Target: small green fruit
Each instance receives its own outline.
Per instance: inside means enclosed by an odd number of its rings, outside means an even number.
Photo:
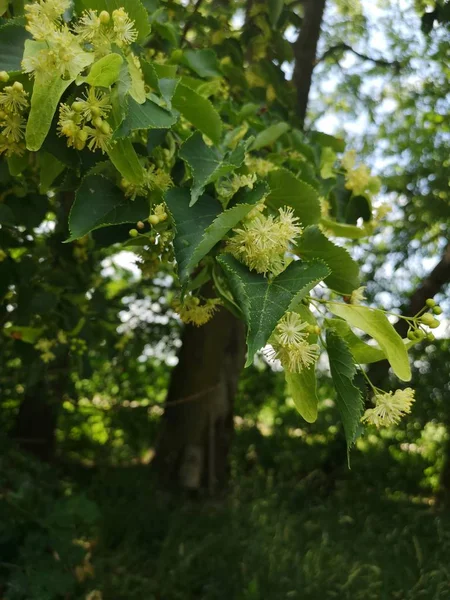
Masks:
[[[426,300],[426,306],[430,308],[433,308],[436,304],[435,300],[431,298],[430,298]]]
[[[159,217],[158,216],[153,214],[149,216],[148,221],[151,225],[157,225],[160,221]]]
[[[436,315],[441,315],[442,313],[443,312],[441,307],[439,306],[435,306],[434,308],[433,306],[432,312]]]
[[[105,25],[109,23],[111,17],[110,16],[109,12],[108,12],[105,10],[104,10],[100,12],[99,17],[101,23]]]
[[[9,74],[5,71],[0,71],[0,82],[7,82],[9,79]]]
[[[131,229],[129,232],[130,237],[136,238],[139,234],[137,230],[138,229]]]

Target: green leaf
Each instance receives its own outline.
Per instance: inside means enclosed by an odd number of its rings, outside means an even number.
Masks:
[[[337,246],[330,241],[320,230],[317,226],[309,226],[304,231],[298,243],[296,249],[300,257],[307,259],[318,258],[322,259],[329,267],[331,271],[331,275],[325,279],[325,283],[332,289],[342,294],[350,294],[355,289],[359,287],[359,270],[358,266],[350,256],[346,249]]]
[[[212,140],[216,145],[220,142],[222,131],[222,122],[218,113],[213,106],[211,102],[186,86],[180,83],[177,87],[172,101],[173,107],[179,111],[184,117],[198,129]]]
[[[354,385],[353,381],[357,372],[351,353],[345,341],[333,330],[333,329],[329,329],[326,335],[327,350],[330,364],[330,369],[334,385],[336,389],[337,393],[336,403],[342,419],[348,448],[353,444],[356,438],[362,414],[364,409],[364,405],[360,389]]]
[[[282,11],[284,7],[284,0],[268,0],[268,9],[269,19],[273,29],[277,24]]]
[[[182,63],[201,77],[205,78],[208,77],[217,77],[222,75],[219,66],[215,52],[209,49],[203,49],[199,50],[185,50],[182,59]]]
[[[142,104],[146,101],[146,97],[145,84],[142,72],[136,65],[133,59],[133,55],[128,55],[126,58],[131,79],[131,86],[129,90],[130,95],[138,104]]]
[[[265,184],[260,182],[253,190],[239,196],[242,201],[226,211],[221,211],[221,205],[216,200],[206,195],[202,196],[194,207],[189,207],[189,193],[187,189],[175,188],[168,191],[165,196],[166,203],[172,215],[176,230],[174,243],[175,253],[178,265],[180,280],[185,283],[191,271],[210,250],[234,227],[250,212],[255,204],[260,201],[267,191]]]
[[[404,381],[409,381],[411,378],[411,371],[406,347],[401,337],[395,330],[384,313],[380,310],[357,305],[348,305],[334,302],[330,302],[326,305],[332,313],[339,317],[346,320],[350,325],[360,329],[376,340],[389,361],[394,372],[398,378]]]
[[[88,76],[84,78],[85,82],[92,86],[109,87],[116,82],[119,77],[120,72],[123,61],[123,58],[118,54],[112,53],[101,58],[92,65]]]
[[[313,365],[299,373],[291,373],[285,370],[285,377],[288,392],[291,396],[299,413],[307,422],[312,423],[316,421],[318,412],[317,382],[315,372],[316,366]],[[294,310],[301,316],[302,320],[316,326],[317,321],[308,308],[301,304]],[[318,335],[310,334],[307,340],[311,343],[316,343]]]
[[[235,168],[233,165],[223,165],[223,155],[214,147],[208,146],[203,140],[201,132],[195,132],[192,136],[187,139],[180,149],[179,156],[189,165],[193,179],[193,185],[191,189],[191,206],[195,204],[209,182],[214,181],[219,176],[227,173]]]
[[[339,319],[331,318],[326,320],[327,326],[334,329],[347,344],[354,359],[357,364],[370,364],[387,358],[385,354],[378,346],[373,346],[366,343],[354,333],[346,321]]]
[[[30,154],[26,153],[22,156],[16,155],[12,155],[7,158],[9,173],[14,177],[19,175],[26,169],[29,164],[29,155]]]
[[[285,377],[288,393],[293,399],[296,409],[306,422],[311,423],[316,422],[318,410],[317,383],[314,364],[300,373],[292,373],[285,370]]]
[[[112,163],[125,179],[134,184],[140,185],[144,179],[144,171],[130,139],[118,139],[108,151],[108,155]]]
[[[32,344],[35,344],[36,342],[42,335],[46,328],[37,328],[22,326],[11,326],[3,329],[4,334],[9,337],[12,337],[21,341]]]
[[[168,129],[177,122],[177,117],[151,100],[146,100],[145,104],[138,104],[133,98],[129,98],[128,105],[128,111],[124,120],[114,134],[114,138],[123,138],[129,136],[131,132],[136,130],[161,129]]]
[[[39,192],[42,194],[46,194],[54,181],[62,172],[65,168],[65,165],[52,155],[46,152],[41,152],[39,155],[39,174],[40,178],[39,187]]]
[[[117,9],[123,8],[128,14],[131,20],[134,21],[134,25],[138,33],[137,41],[140,42],[146,38],[150,33],[149,15],[140,0],[81,0],[85,9],[95,10],[99,11],[105,10],[111,13]]]
[[[69,217],[70,241],[77,239],[98,228],[125,223],[135,223],[148,217],[149,209],[147,199],[138,196],[133,202],[125,198],[122,191],[109,180],[99,175],[92,175],[85,178],[78,189]]]
[[[259,133],[256,137],[250,149],[253,150],[257,150],[263,147],[268,146],[274,143],[279,137],[285,133],[290,129],[290,125],[285,122],[281,122],[270,126],[266,129]]]
[[[9,72],[21,70],[21,63],[24,53],[24,47],[26,40],[30,40],[31,36],[22,25],[6,23],[3,27],[0,28],[0,69]]]
[[[305,226],[317,223],[319,222],[321,211],[318,193],[312,186],[296,178],[288,169],[281,168],[269,173],[268,179],[271,192],[267,200],[267,205],[274,209],[277,209],[287,205],[293,208],[296,216],[300,219],[301,224]]]
[[[230,255],[221,255],[217,260],[224,270],[235,298],[243,312],[248,329],[247,337],[248,353],[246,366],[252,363],[255,353],[265,345],[274,329],[287,310],[295,307],[307,293],[328,275],[330,271],[322,261],[312,261],[307,263],[300,261],[294,261],[278,276],[271,280],[259,274],[248,269]]]
[[[179,79],[167,78],[160,78],[158,84],[159,82],[159,90],[162,97],[166,103],[168,110],[172,110],[172,99],[175,93],[175,91],[180,81]]]
[[[328,218],[322,217],[320,220],[321,225],[333,235],[336,237],[340,237],[350,239],[358,239],[369,236],[369,231],[363,228],[338,222]]]
[[[316,131],[310,131],[307,136],[314,142],[318,144],[323,147],[328,147],[332,149],[337,152],[344,152],[345,148],[345,142],[342,138],[338,138],[322,132]]]
[[[49,76],[36,76],[31,99],[31,107],[27,123],[25,136],[27,149],[33,151],[38,151],[41,147],[51,126],[52,120],[62,95],[64,92],[75,79],[62,80],[57,72]]]

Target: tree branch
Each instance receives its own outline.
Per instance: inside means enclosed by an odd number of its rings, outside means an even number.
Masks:
[[[305,3],[303,22],[299,35],[293,46],[295,61],[295,66],[293,76],[293,80],[297,93],[297,114],[303,127],[306,116],[309,94],[311,86],[312,76],[313,71],[316,64],[316,53],[326,1],[327,0],[310,0]]]
[[[352,53],[363,60],[371,62],[378,66],[383,67],[394,68],[396,72],[400,71],[402,64],[398,61],[394,61],[390,62],[383,59],[379,59],[370,57],[357,51],[347,44],[343,42],[329,48],[324,52],[322,56],[317,59],[315,65],[323,61],[330,56],[342,51],[347,53],[347,51]]]
[[[183,44],[192,25],[191,20],[194,15],[198,12],[203,2],[203,0],[197,0],[194,5],[192,13],[189,16],[186,21],[183,29],[182,32],[180,40],[180,46],[183,45]]]

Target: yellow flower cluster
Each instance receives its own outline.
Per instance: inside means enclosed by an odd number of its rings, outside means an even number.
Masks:
[[[245,164],[251,173],[253,173],[260,177],[266,177],[270,171],[271,171],[277,167],[271,162],[267,160],[257,157],[253,157],[249,155],[246,155]]]
[[[138,196],[147,196],[150,191],[157,189],[163,192],[170,188],[173,184],[172,180],[169,174],[161,168],[157,168],[153,165],[150,165],[144,172],[144,179],[142,183],[138,185],[134,184],[123,178],[120,184],[125,196],[134,199]]]
[[[6,156],[21,155],[25,152],[25,147],[23,143],[26,121],[24,114],[29,105],[27,97],[28,95],[24,90],[22,83],[16,81],[11,85],[5,86],[0,94],[0,154],[5,153]]]
[[[213,299],[207,299],[204,304],[200,304],[200,299],[194,296],[190,296],[185,298],[182,303],[178,301],[174,303],[174,308],[179,315],[182,321],[187,324],[192,324],[196,326],[201,326],[207,323],[212,317],[221,303],[220,299],[215,298]]]
[[[81,151],[87,143],[89,149],[93,151],[99,149],[104,153],[110,148],[112,133],[111,127],[105,119],[108,115],[111,109],[109,101],[109,94],[103,92],[98,89],[91,87],[83,98],[78,98],[70,106],[61,102],[59,109],[58,131],[61,136],[67,137],[67,145]]]
[[[361,165],[355,168],[356,156],[356,152],[352,150],[344,154],[341,162],[346,171],[346,180],[345,187],[353,192],[354,195],[375,195],[380,191],[381,183],[380,179],[371,175],[369,168],[365,165]]]
[[[134,24],[122,7],[113,11],[111,16],[106,10],[99,13],[94,10],[85,11],[71,30],[63,19],[63,14],[70,6],[70,0],[39,0],[25,6],[27,22],[26,28],[32,35],[35,40],[44,44],[39,50],[35,48],[25,53],[22,63],[22,69],[33,76],[39,74],[43,76],[49,73],[59,72],[62,77],[74,78],[97,58],[106,55],[111,51],[112,44],[122,47],[128,46],[137,39],[137,33]]]
[[[46,338],[41,338],[35,345],[36,350],[40,351],[40,358],[44,363],[48,363],[54,360],[56,356],[51,350],[57,341],[53,340],[50,340]]]
[[[411,412],[411,407],[414,401],[414,390],[407,388],[403,390],[396,390],[394,394],[392,392],[379,394],[375,394],[375,407],[367,410],[360,421],[375,425],[377,428],[397,424],[404,415]]]
[[[316,344],[310,344],[307,340],[311,326],[307,323],[302,321],[298,313],[292,312],[287,312],[277,326],[269,341],[271,348],[265,351],[266,358],[271,361],[278,359],[286,371],[294,373],[299,373],[310,366],[315,363],[319,355],[319,346]]]
[[[290,245],[303,230],[298,223],[298,218],[294,216],[292,207],[279,208],[279,216],[258,214],[253,218],[243,223],[242,228],[233,230],[235,234],[227,243],[226,250],[249,267],[259,273],[265,274],[269,273],[276,274],[280,273],[286,265],[286,255]]]

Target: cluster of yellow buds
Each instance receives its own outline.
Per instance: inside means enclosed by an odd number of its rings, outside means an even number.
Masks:
[[[87,144],[89,149],[93,151],[100,149],[104,154],[111,146],[112,129],[106,119],[111,109],[109,94],[91,86],[82,98],[77,98],[70,106],[63,103],[60,104],[59,112],[58,129],[59,135],[67,137],[67,145],[81,151]]]
[[[168,216],[166,209],[166,204],[162,203],[155,206],[153,210],[153,213],[149,216],[148,221],[150,225],[156,225],[167,220]]]
[[[284,369],[289,372],[298,373],[308,368],[317,361],[319,354],[319,346],[316,344],[310,344],[307,340],[310,333],[318,334],[321,329],[317,326],[311,325],[306,322],[302,321],[300,315],[294,312],[287,312],[283,317],[276,327],[274,332],[269,340],[270,348],[263,352],[269,361],[279,360]]]
[[[435,317],[442,314],[442,308],[438,305],[434,299],[430,298],[426,300],[426,307],[417,316],[410,320],[410,328],[407,334],[408,339],[415,342],[420,342],[426,339],[427,341],[432,342],[435,338],[432,332],[427,332],[425,328],[434,329],[438,328],[440,324],[439,320]],[[431,312],[425,312],[428,308]]]
[[[142,183],[138,185],[134,184],[123,178],[120,183],[120,186],[124,192],[125,196],[134,199],[138,196],[147,196],[150,191],[157,189],[163,192],[170,188],[173,184],[171,177],[166,171],[160,168],[156,168],[154,165],[150,165],[147,169],[144,170],[144,179]]]
[[[397,424],[404,415],[411,412],[411,407],[414,402],[414,390],[407,388],[403,390],[396,390],[395,393],[390,392],[386,393],[380,390],[375,394],[374,399],[375,404],[374,408],[367,409],[362,417],[361,422],[375,425],[377,428],[382,427],[386,427]]]
[[[343,155],[342,161],[342,165],[346,170],[346,180],[345,187],[353,192],[354,195],[375,195],[380,191],[381,183],[380,179],[371,175],[369,168],[365,165],[361,165],[355,168],[356,156],[356,152],[352,150]]]
[[[54,360],[57,356],[50,350],[56,345],[56,340],[51,340],[46,338],[42,338],[37,341],[34,347],[41,353],[40,356],[41,360],[45,363],[48,363]]]
[[[198,297],[191,295],[185,298],[184,298],[182,302],[176,300],[173,304],[173,307],[180,317],[183,322],[187,324],[192,324],[196,326],[201,326],[207,323],[218,309],[221,303],[219,298],[208,299],[202,304]]]
[[[77,338],[75,337],[70,340],[69,345],[70,351],[75,354],[79,356],[83,355],[87,350],[87,344],[85,340],[81,338]]]
[[[220,199],[226,202],[243,187],[247,187],[252,190],[257,180],[257,176],[254,172],[253,174],[246,174],[240,175],[236,174],[230,179],[221,179],[216,185],[216,190]]]
[[[242,228],[233,230],[235,234],[227,243],[226,250],[253,270],[263,274],[271,273],[277,275],[286,267],[286,254],[297,236],[301,234],[302,229],[298,222],[298,218],[294,216],[293,210],[289,207],[279,208],[279,216],[267,215],[259,213],[253,218],[243,223]]]
[[[262,158],[246,155],[245,160],[245,164],[250,172],[250,173],[255,174],[260,177],[265,177],[273,170],[277,167],[272,162]]]
[[[25,131],[26,121],[24,114],[28,110],[29,103],[27,99],[28,95],[21,82],[16,81],[11,85],[6,85],[0,93],[0,154],[5,153],[6,156],[21,155],[25,152],[25,147],[23,140]],[[0,82],[8,82],[9,76],[4,70],[0,74]]]

